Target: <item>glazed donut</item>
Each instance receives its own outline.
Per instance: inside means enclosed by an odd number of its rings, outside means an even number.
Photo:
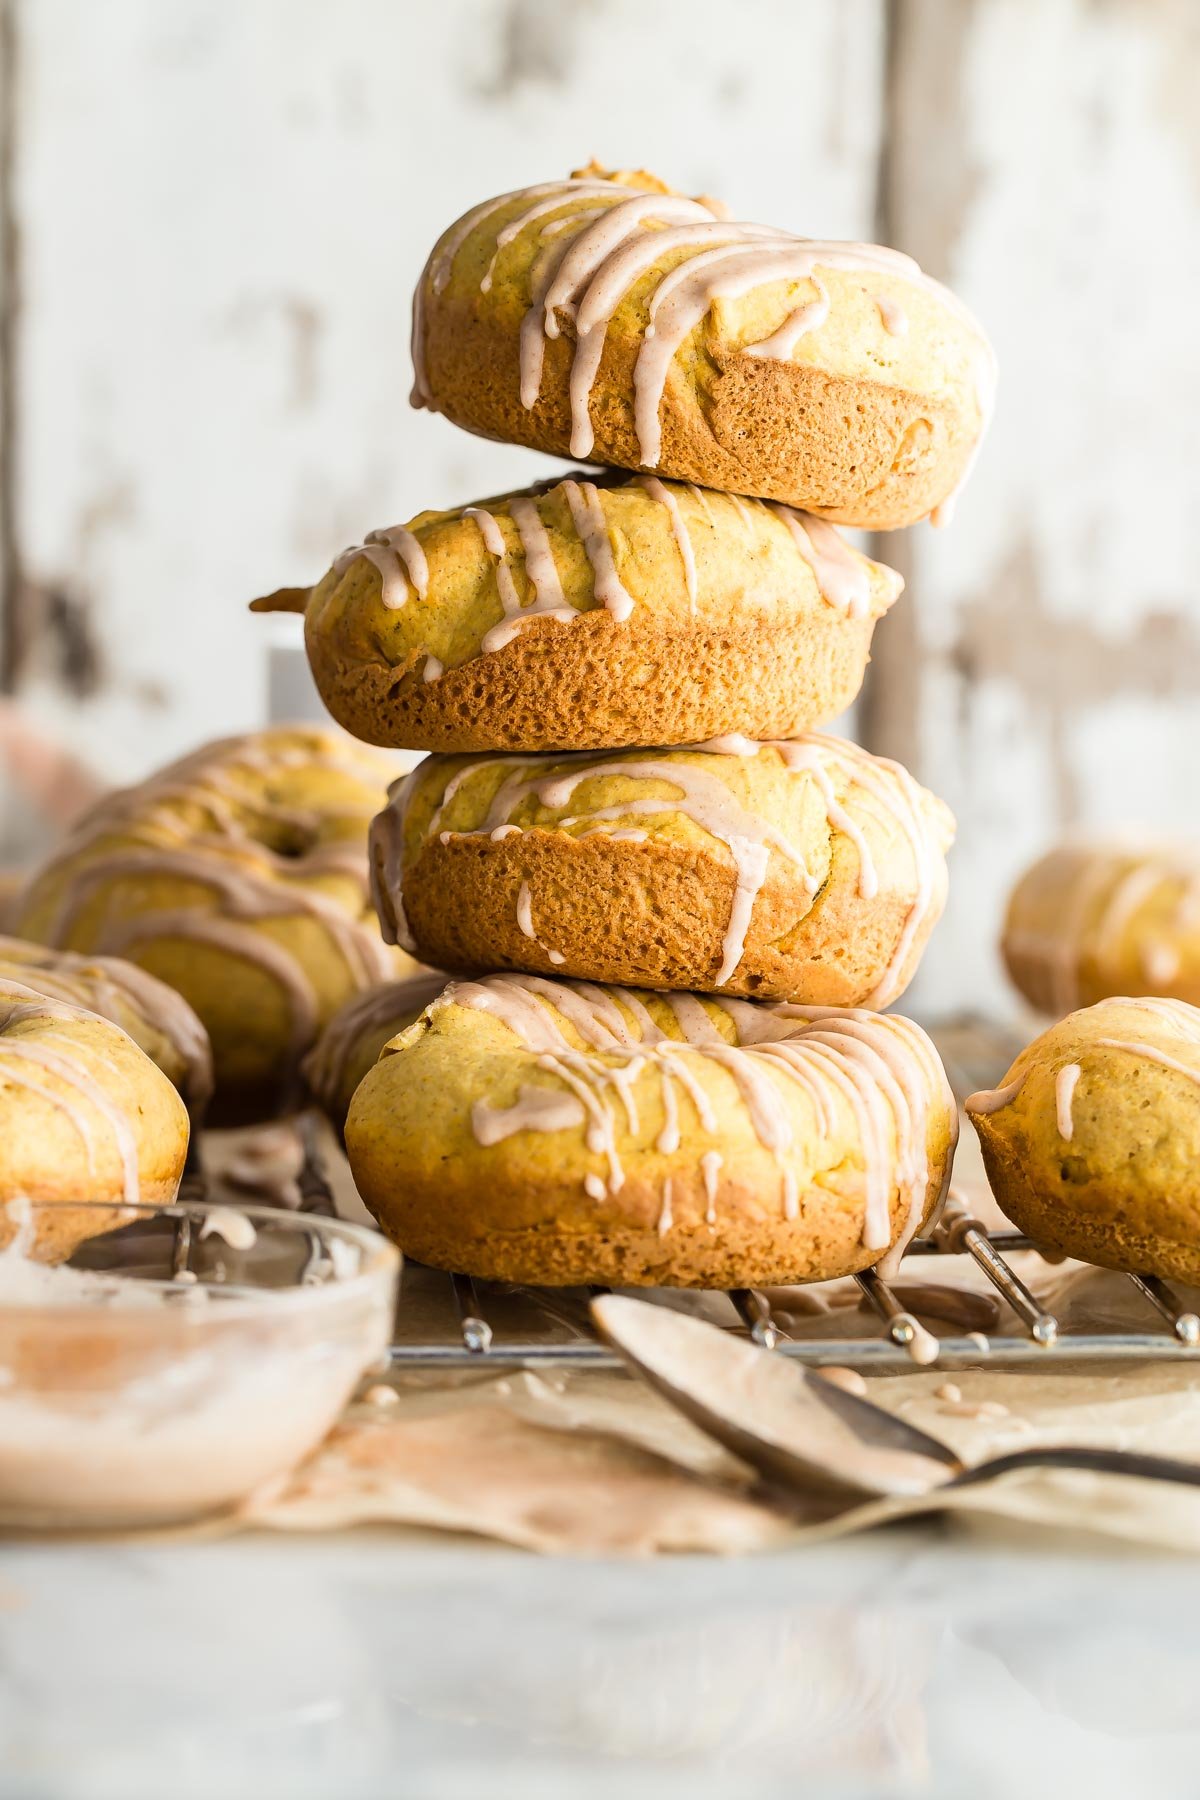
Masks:
[[[431,970],[355,994],[334,1014],[303,1063],[303,1073],[310,1092],[338,1130],[342,1130],[352,1096],[363,1077],[376,1061],[384,1045],[417,1019],[428,1004],[440,995],[447,982],[447,975]]]
[[[719,1287],[821,1280],[849,1274],[898,1251],[937,1208],[949,1178],[958,1115],[940,1063],[926,1035],[904,1018],[603,988],[526,976],[495,975],[452,984],[382,1055],[353,1096],[345,1129],[346,1148],[358,1190],[385,1232],[417,1260],[487,1278],[560,1285],[581,1282]]]
[[[952,815],[897,764],[871,756],[847,740],[814,735],[766,745],[735,738],[678,750],[640,750],[557,759],[543,757],[429,758],[400,783],[371,831],[372,881],[384,934],[437,967],[453,970],[520,969],[621,984],[785,998],[818,1005],[885,1007],[904,990],[944,903]]]
[[[366,824],[395,768],[389,759],[321,728],[278,728],[206,746],[142,784],[101,801],[34,877],[20,906],[18,930],[42,943],[89,953],[107,951],[130,959],[181,993],[204,1023],[212,1043],[215,1075],[214,1118],[223,1123],[265,1119],[296,1102],[300,1061],[324,1023],[351,993],[399,973],[407,963],[384,947],[366,893]]]
[[[592,168],[560,181],[502,195],[465,213],[438,241],[417,286],[413,315],[414,401],[485,437],[783,502],[846,524],[884,530],[938,514],[964,479],[987,422],[995,380],[994,356],[979,325],[958,300],[907,257],[879,246],[807,240],[770,228],[733,222],[711,201],[688,199],[641,172],[614,175]]]
[[[1119,997],[1073,1013],[1044,1032],[1018,1056],[998,1089],[971,1095],[964,1104],[978,1134],[991,1187],[1004,1213],[1040,1246],[1102,1266],[1200,1282],[1200,1010],[1174,999]]]
[[[179,993],[134,964],[119,958],[79,956],[15,938],[0,937],[0,978],[34,985],[42,995],[95,1013],[121,1028],[150,1058],[180,1092],[194,1121],[202,1119],[212,1092],[212,1056],[207,1034],[195,1013]]]
[[[851,704],[860,689],[875,624],[903,587],[899,575],[850,548],[827,522],[780,507],[648,478],[569,478],[452,512],[423,514],[345,551],[314,590],[283,590],[254,603],[255,610],[305,609],[307,650],[317,687],[337,722],[367,742],[427,750],[570,750],[644,743],[685,743],[736,730],[764,737],[791,736],[829,721]]]
[[[1062,845],[1041,858],[1023,874],[1010,897],[1002,938],[1002,956],[1016,988],[1039,1010],[1056,1017],[1113,995],[1161,994],[1200,1004],[1200,845],[1123,843]]]
[[[35,1216],[34,1249],[43,1254],[65,1254],[83,1237],[112,1226],[126,1206],[167,1203],[174,1197],[187,1155],[189,1124],[186,1108],[171,1082],[120,1028],[94,1013],[42,994],[26,984],[0,976],[0,1243],[8,1242],[20,1220],[8,1202],[71,1201],[99,1203],[104,1210],[90,1215],[88,1230],[80,1230],[78,1213],[71,1211],[61,1220],[46,1212]]]

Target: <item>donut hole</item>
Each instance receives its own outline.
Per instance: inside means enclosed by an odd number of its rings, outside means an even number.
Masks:
[[[301,859],[312,849],[316,834],[311,830],[295,826],[272,834],[273,841],[268,845],[275,855],[287,859]]]

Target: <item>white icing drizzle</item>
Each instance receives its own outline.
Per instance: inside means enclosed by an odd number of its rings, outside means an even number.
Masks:
[[[565,606],[565,597],[552,553],[549,536],[533,499],[519,496],[509,500],[509,511],[520,537],[527,575],[534,589],[537,608],[552,612]]]
[[[909,327],[908,315],[900,303],[888,295],[877,293],[873,297],[878,308],[884,329],[891,336],[902,337],[907,335]]]
[[[531,891],[527,882],[522,882],[519,889],[516,911],[517,926],[525,937],[538,944],[542,948],[550,962],[556,966],[561,965],[565,959],[562,953],[541,943],[537,936],[532,919]],[[445,833],[442,838],[448,838],[453,834]]]
[[[823,283],[815,274],[810,278],[817,291],[817,297],[798,306],[771,336],[747,347],[746,353],[751,356],[777,360],[786,360],[790,358],[800,338],[824,324],[829,314],[829,294]]]
[[[728,847],[734,862],[736,880],[730,916],[723,939],[721,963],[715,979],[718,986],[726,984],[741,960],[754,903],[766,877],[772,846],[793,860],[810,892],[816,890],[800,851],[789,844],[774,827],[740,807],[725,784],[692,762],[597,762],[569,774],[531,784],[542,805],[555,808],[565,805],[581,782],[613,775],[668,783],[679,789],[679,800],[634,799],[586,814],[591,820],[680,811]]]
[[[574,182],[570,194],[555,193],[519,214],[501,229],[497,236],[495,251],[480,284],[480,291],[485,293],[491,290],[497,261],[503,249],[531,224],[558,210],[575,199],[590,192],[603,195],[611,192],[611,182]],[[556,235],[556,230],[567,228],[578,221],[576,213],[543,228],[542,236]]]
[[[507,549],[498,521],[491,513],[480,507],[474,506],[464,509],[462,517],[477,522],[487,551],[498,559],[496,574],[501,602],[506,618],[518,611],[520,604],[507,558]]]
[[[417,287],[413,340],[417,404],[429,402],[424,365],[423,291],[427,282],[436,295],[444,289],[456,255],[474,230],[515,200],[534,203],[497,232],[495,250],[557,205],[588,202],[586,212],[567,218],[530,273],[531,303],[520,329],[520,399],[530,410],[540,396],[545,341],[561,335],[561,316],[574,322],[575,338],[570,379],[571,453],[586,459],[594,446],[590,399],[612,317],[633,286],[663,258],[683,257],[658,279],[646,302],[646,320],[634,369],[634,414],[642,467],[657,468],[661,452],[660,407],[675,353],[718,301],[736,299],[767,283],[806,283],[817,290],[766,337],[743,347],[747,355],[788,360],[803,335],[819,327],[828,313],[828,292],[817,271],[844,271],[897,278],[933,294],[967,326],[975,341],[975,382],[982,437],[991,409],[995,359],[977,322],[957,298],[925,275],[911,259],[881,246],[801,239],[771,228],[723,219],[713,205],[676,195],[634,190],[618,182],[578,180],[535,187],[485,203],[465,215],[439,242]],[[898,337],[907,329],[907,317],[893,296],[878,296],[884,328]]]
[[[398,610],[407,603],[409,582],[421,598],[426,598],[430,571],[424,551],[415,534],[402,524],[368,533],[363,544],[349,547],[334,562],[333,573],[341,577],[356,559],[365,558],[381,573],[381,603],[390,610]]]
[[[704,1152],[700,1159],[700,1166],[706,1201],[705,1221],[712,1226],[717,1222],[716,1203],[719,1186],[720,1174],[724,1164],[724,1160],[720,1153],[714,1150]]]
[[[967,1112],[987,1116],[1004,1109],[1015,1100],[1023,1088],[1026,1078],[1024,1073],[1006,1085],[992,1090],[980,1090],[968,1096],[963,1104]]]
[[[641,483],[650,496],[666,508],[671,518],[672,531],[678,546],[683,566],[691,613],[695,614],[697,586],[695,558],[690,538],[675,495],[655,476],[642,476]]]
[[[634,608],[634,602],[618,576],[599,492],[592,482],[577,483],[568,479],[561,483],[576,530],[582,542],[593,572],[595,597],[619,624],[625,621]]]
[[[773,502],[770,508],[785,524],[803,558],[811,567],[821,595],[849,617],[857,619],[868,616],[871,605],[870,564],[854,555],[835,528],[826,521]]]
[[[668,1234],[674,1223],[672,1203],[673,1197],[673,1183],[671,1177],[664,1178],[662,1193],[661,1207],[657,1225],[657,1232],[660,1237]]]
[[[229,1206],[212,1206],[206,1213],[200,1228],[200,1237],[220,1236],[231,1248],[246,1250],[253,1247],[257,1240],[257,1232],[253,1222],[242,1212]]]
[[[443,236],[430,259],[426,273],[435,294],[440,294],[448,283],[456,255],[472,231],[479,225],[512,202],[523,199],[534,200],[547,195],[562,195],[563,199],[555,204],[566,204],[575,193],[601,185],[585,179],[574,178],[546,183],[525,189],[514,190],[476,206],[455,223]]]
[[[1156,1046],[1134,1041],[1104,1037],[1096,1040],[1098,1045],[1144,1058],[1183,1076],[1200,1086],[1200,1069],[1189,1065]]]
[[[532,923],[531,894],[528,882],[522,882],[519,889],[516,912],[517,924],[523,935],[533,941],[537,937]]]
[[[922,790],[902,764],[874,756],[847,740],[811,733],[794,740],[778,740],[758,745],[738,736],[714,739],[699,747],[722,754],[753,755],[764,749],[775,749],[790,771],[811,773],[821,791],[830,825],[851,840],[859,856],[859,894],[870,899],[878,892],[878,877],[865,835],[847,808],[836,801],[829,770],[839,770],[848,783],[863,791],[906,840],[913,860],[916,893],[886,970],[865,1005],[879,1010],[890,1004],[900,990],[909,953],[937,900],[937,873],[942,861],[942,847],[924,806]]]
[[[491,1146],[521,1131],[548,1132],[580,1128],[585,1122],[585,1110],[580,1100],[572,1094],[563,1094],[551,1088],[521,1084],[517,1102],[505,1109],[495,1109],[481,1101],[472,1106],[472,1133],[481,1145]]]
[[[911,1360],[921,1367],[932,1365],[939,1356],[940,1346],[936,1337],[911,1313],[901,1312],[894,1317],[893,1326],[907,1326],[909,1330],[906,1347]]]
[[[662,1122],[653,1142],[657,1153],[673,1157],[692,1140],[682,1127],[677,1088],[691,1100],[699,1132],[711,1138],[720,1127],[702,1075],[705,1065],[720,1068],[732,1079],[758,1141],[778,1161],[782,1217],[791,1222],[800,1212],[800,1174],[792,1158],[794,1133],[785,1091],[800,1092],[810,1104],[820,1140],[829,1140],[848,1116],[863,1160],[864,1246],[899,1259],[929,1200],[928,1134],[932,1103],[938,1096],[949,1121],[955,1113],[943,1069],[928,1039],[908,1020],[868,1012],[716,1000],[708,1003],[731,1022],[738,1036],[732,1044],[721,1034],[708,1008],[692,995],[661,995],[681,1035],[675,1038],[656,1024],[641,994],[628,990],[528,976],[500,975],[451,983],[429,1013],[455,1005],[485,1011],[505,1025],[545,1071],[556,1074],[583,1109],[569,1128],[584,1127],[586,1147],[608,1165],[607,1183],[590,1170],[584,1186],[593,1199],[618,1191],[625,1179],[616,1144],[616,1106],[622,1107],[631,1136],[639,1131],[631,1085],[646,1068],[658,1074]],[[715,1223],[724,1159],[710,1144],[697,1159],[709,1225]],[[893,1196],[899,1194],[898,1224],[893,1225]],[[665,1211],[673,1221],[673,1189]],[[570,1031],[586,1046],[577,1050]]]
[[[1065,1142],[1073,1138],[1073,1122],[1072,1103],[1075,1090],[1082,1071],[1079,1064],[1071,1063],[1060,1068],[1056,1076],[1055,1088],[1056,1120],[1059,1135]]]

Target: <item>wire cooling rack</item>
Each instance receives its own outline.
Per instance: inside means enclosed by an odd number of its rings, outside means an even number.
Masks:
[[[1146,1330],[1081,1331],[1064,1329],[1009,1260],[1037,1248],[1018,1231],[989,1229],[953,1200],[934,1234],[914,1241],[894,1281],[872,1269],[855,1276],[861,1304],[821,1314],[821,1330],[789,1308],[789,1290],[633,1290],[640,1298],[702,1316],[802,1364],[847,1366],[872,1372],[913,1368],[930,1340],[917,1315],[937,1317],[913,1282],[934,1258],[966,1259],[986,1277],[986,1287],[958,1297],[969,1314],[971,1301],[1005,1322],[1002,1327],[937,1337],[936,1366],[945,1369],[1032,1363],[1135,1362],[1200,1357],[1200,1316],[1170,1284],[1152,1275],[1127,1273],[1115,1279],[1127,1284],[1145,1313]],[[446,1273],[405,1261],[391,1358],[396,1370],[474,1368],[548,1364],[610,1368],[621,1366],[619,1359],[594,1333],[587,1304],[603,1287],[550,1289],[478,1282],[465,1273]],[[985,1021],[965,1017],[934,1032],[957,1098],[997,1080],[1026,1039]],[[307,1130],[301,1188],[306,1209],[331,1213],[335,1207],[312,1130]],[[184,1178],[194,1185],[182,1198],[203,1198],[203,1176],[197,1169]],[[863,1328],[834,1337],[828,1328],[841,1318]]]

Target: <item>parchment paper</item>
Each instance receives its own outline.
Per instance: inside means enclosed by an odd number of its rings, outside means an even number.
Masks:
[[[430,1527],[487,1537],[546,1553],[646,1555],[666,1551],[748,1552],[816,1541],[935,1511],[975,1530],[997,1520],[1076,1539],[1096,1535],[1187,1551],[1200,1550],[1200,1490],[1069,1471],[1030,1471],[926,1499],[877,1502],[830,1514],[814,1500],[766,1495],[751,1473],[635,1380],[618,1372],[550,1369],[411,1375],[391,1382],[392,1403],[364,1402],[352,1407],[319,1452],[278,1491],[260,1495],[225,1525],[305,1533],[365,1524]],[[917,1371],[868,1379],[870,1398],[940,1436],[970,1463],[1026,1444],[1061,1443],[1139,1449],[1200,1460],[1200,1360],[1133,1366],[1068,1365],[1061,1350],[1049,1354],[1044,1368]],[[1124,1277],[1072,1264],[1054,1266],[1029,1253],[1011,1260],[1067,1330],[1152,1330],[1158,1323]],[[806,1334],[841,1338],[874,1328],[853,1282],[772,1293],[774,1308]],[[1019,1332],[969,1258],[950,1257],[909,1261],[900,1279],[958,1287],[991,1309],[992,1331]],[[973,1211],[999,1223],[974,1166],[972,1133],[966,1133],[958,1167]],[[695,1309],[719,1319],[729,1304],[720,1297],[697,1296]],[[1200,1307],[1200,1294],[1181,1290],[1188,1303]],[[962,1399],[938,1394],[949,1381]]]

